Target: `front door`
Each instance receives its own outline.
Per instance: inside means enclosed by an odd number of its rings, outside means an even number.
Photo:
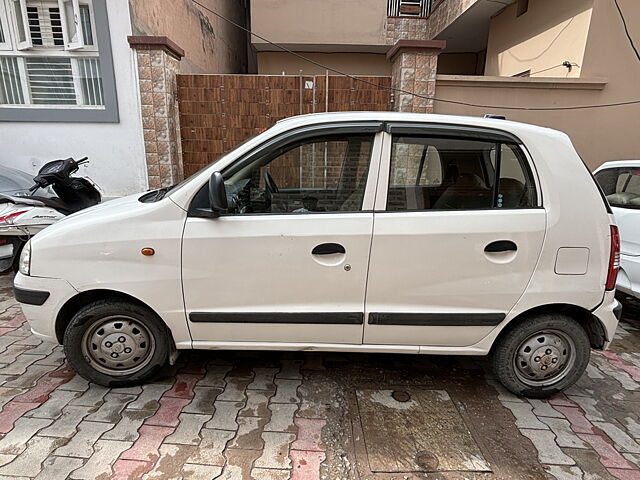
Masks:
[[[373,205],[379,164],[381,133],[376,134],[373,126],[351,126],[341,129],[333,126],[330,131],[319,127],[311,133],[291,134],[237,161],[223,171],[230,212],[217,218],[188,217],[185,227],[183,247],[183,285],[186,310],[195,346],[208,346],[232,342],[257,344],[270,342],[357,344],[362,343],[365,288],[373,225]]]
[[[478,342],[502,321],[524,292],[540,255],[545,231],[546,217],[544,209],[540,208],[534,176],[526,156],[516,140],[489,132],[456,130],[404,129],[398,124],[386,138],[378,188],[366,306],[368,321],[365,326],[364,343],[434,346],[468,346]]]

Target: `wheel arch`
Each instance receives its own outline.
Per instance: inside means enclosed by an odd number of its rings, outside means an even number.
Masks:
[[[544,314],[564,314],[574,319],[580,324],[587,334],[592,348],[602,350],[607,340],[606,333],[602,324],[599,319],[588,310],[580,306],[569,304],[557,303],[538,306],[525,311],[513,318],[498,335],[496,340],[505,334],[520,323],[539,315]]]
[[[111,298],[127,301],[145,308],[154,313],[162,322],[170,336],[172,345],[176,345],[170,328],[158,313],[154,309],[144,302],[128,294],[116,290],[102,289],[96,289],[81,292],[69,299],[60,309],[56,318],[55,329],[56,338],[59,344],[62,344],[65,330],[67,326],[75,314],[83,307],[95,301]]]

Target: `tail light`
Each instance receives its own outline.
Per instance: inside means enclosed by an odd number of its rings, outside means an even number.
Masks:
[[[611,238],[610,253],[608,271],[605,290],[609,291],[615,289],[618,272],[620,268],[620,239],[618,227],[613,225],[610,227],[611,231]]]

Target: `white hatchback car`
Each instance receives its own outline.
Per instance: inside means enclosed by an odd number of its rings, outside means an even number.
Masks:
[[[592,348],[603,349],[613,340],[620,307],[614,296],[619,238],[608,206],[565,133],[504,120],[386,112],[317,114],[287,119],[241,145],[178,186],[127,197],[71,215],[33,238],[22,256],[14,291],[36,336],[63,343],[68,361],[84,377],[102,385],[123,386],[146,381],[180,349],[261,349],[489,355],[498,378],[510,391],[534,397],[547,396],[568,387],[583,374]]]
[[[621,249],[620,262],[620,271],[617,278],[617,290],[640,299],[640,160],[622,160],[604,163],[594,172],[595,176],[612,208],[616,222],[620,230]]]

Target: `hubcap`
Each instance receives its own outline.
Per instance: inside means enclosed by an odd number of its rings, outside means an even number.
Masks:
[[[101,319],[85,332],[82,343],[82,352],[86,360],[97,370],[108,375],[116,376],[127,375],[140,370],[149,363],[155,350],[155,342],[153,337],[145,326],[136,319],[126,316],[113,316]]]
[[[575,346],[573,340],[563,332],[556,330],[544,330],[528,337],[517,349],[514,358],[515,371],[518,377],[523,383],[533,386],[547,386],[558,382],[570,372],[575,360]]]

